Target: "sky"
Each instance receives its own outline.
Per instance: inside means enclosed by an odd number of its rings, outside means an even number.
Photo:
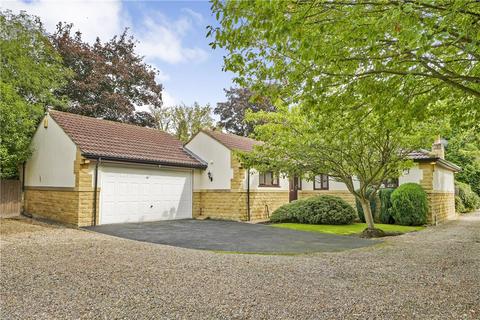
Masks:
[[[9,9],[15,13],[23,10],[30,14],[39,16],[48,32],[53,32],[57,23],[61,21],[75,24],[73,30],[82,32],[84,40],[92,43],[98,35],[102,41],[106,41],[115,35],[121,33],[127,26],[138,41],[137,52],[145,57],[145,61],[159,70],[157,82],[162,83],[164,88],[163,95],[164,107],[182,103],[189,105],[196,101],[203,105],[208,103],[214,108],[217,102],[225,101],[224,88],[232,87],[233,74],[222,71],[223,57],[226,53],[221,49],[212,50],[208,44],[213,40],[206,38],[206,26],[218,24],[210,10],[210,3],[206,1],[123,1],[119,0],[103,1],[99,0],[95,1],[65,0],[61,1],[43,0],[24,1],[18,0],[1,0],[0,5],[1,10]]]

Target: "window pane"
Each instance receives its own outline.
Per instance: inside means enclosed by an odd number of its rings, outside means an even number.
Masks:
[[[271,185],[272,183],[272,172],[266,172],[265,175],[266,176],[265,179],[265,184],[267,185]]]
[[[278,183],[278,176],[273,174],[272,172],[272,185],[277,185]]]

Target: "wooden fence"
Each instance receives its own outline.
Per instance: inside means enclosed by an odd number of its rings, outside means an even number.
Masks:
[[[17,180],[0,180],[0,218],[9,217],[20,215],[21,211],[22,203],[22,190],[21,181]]]

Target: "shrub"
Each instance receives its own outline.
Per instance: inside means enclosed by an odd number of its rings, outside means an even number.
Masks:
[[[391,207],[391,203],[390,199],[391,193],[395,190],[392,188],[383,188],[379,190],[379,195],[381,203],[380,214],[380,222],[387,224],[393,224],[394,220],[389,211]],[[360,203],[357,198],[356,205],[358,216],[361,222],[365,222],[364,213]],[[375,214],[376,206],[375,197],[371,197],[370,201],[370,205],[373,216]],[[371,195],[373,189],[367,189],[367,195]]]
[[[463,213],[470,212],[476,209],[480,206],[480,197],[472,190],[470,185],[460,182],[456,182],[455,184],[458,191],[458,196],[459,200],[456,199],[456,211]],[[457,200],[458,202],[458,208],[457,205]]]
[[[380,189],[380,193],[379,194],[381,202],[380,222],[386,224],[393,224],[396,222],[395,221],[391,213],[391,209],[392,205],[391,200],[391,196],[395,189],[391,188],[382,188],[384,189]]]
[[[407,183],[398,187],[391,195],[391,200],[392,206],[390,211],[396,223],[402,225],[422,225],[426,223],[428,208],[427,195],[420,185],[415,183]]]
[[[464,213],[468,212],[465,207],[461,198],[459,197],[461,196],[456,195],[455,198],[455,208],[456,212],[460,213]]]
[[[345,224],[352,224],[356,217],[355,210],[346,202],[342,199],[334,196],[323,195],[306,199],[298,200],[288,204],[286,204],[274,211],[270,219],[273,222],[289,222],[311,224],[332,224],[336,225]]]

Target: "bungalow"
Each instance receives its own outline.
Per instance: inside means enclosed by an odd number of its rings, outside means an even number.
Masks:
[[[277,176],[272,172],[259,172],[253,169],[244,169],[234,155],[234,151],[251,151],[259,142],[252,139],[214,130],[202,130],[186,144],[186,148],[197,155],[207,163],[207,169],[194,170],[194,217],[207,217],[215,219],[258,220],[268,219],[271,213],[280,206],[297,199],[326,194],[340,197],[355,207],[355,198],[348,190],[345,184],[325,175],[317,175],[313,181],[304,180],[297,178]],[[437,141],[432,148],[432,152],[421,150],[410,155],[415,164],[400,177],[394,181],[389,182],[394,187],[407,182],[420,183],[427,193],[430,207],[428,221],[433,224],[455,218],[454,185],[454,173],[460,171],[459,167],[444,159],[444,145]]]
[[[24,167],[22,180],[24,185],[24,213],[77,226],[118,223],[194,218],[206,218],[240,220],[256,220],[267,219],[276,208],[290,201],[321,194],[337,195],[353,205],[355,200],[343,184],[326,175],[318,175],[312,182],[294,178],[279,177],[271,172],[261,172],[244,168],[234,155],[234,150],[251,151],[258,141],[214,130],[203,130],[193,137],[185,146],[171,135],[157,130],[51,110],[39,126],[32,140],[33,154]],[[411,155],[416,165],[398,179],[398,183],[413,182],[420,183],[428,193],[430,206],[429,222],[434,223],[455,217],[453,175],[460,168],[443,159],[443,145],[436,143],[433,153],[423,150]]]

